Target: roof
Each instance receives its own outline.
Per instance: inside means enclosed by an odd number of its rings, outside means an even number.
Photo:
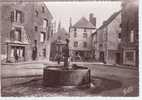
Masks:
[[[84,17],[82,17],[79,21],[72,26],[72,27],[79,28],[97,28],[95,26]]]
[[[62,28],[58,30],[54,35],[52,39],[52,41],[54,41],[58,39],[60,36],[61,40],[64,40],[68,38],[69,38],[68,35],[67,31],[63,28]]]
[[[116,12],[109,17],[105,22],[105,23],[98,28],[99,29],[100,29],[106,26],[112,22],[118,15],[121,11],[121,10],[117,12]]]

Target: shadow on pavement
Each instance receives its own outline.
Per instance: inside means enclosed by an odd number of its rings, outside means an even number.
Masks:
[[[104,78],[100,77],[91,77],[91,85],[92,83],[94,87],[92,87],[87,91],[92,94],[96,94],[101,93],[101,92],[115,89],[120,88],[122,87],[122,83],[120,81],[109,79]]]
[[[91,77],[91,84],[92,84],[90,88],[84,89],[70,89],[58,88],[44,87],[42,83],[42,77],[37,77],[39,78],[36,78],[26,82],[18,84],[14,84],[16,85],[12,86],[8,89],[5,89],[8,91],[2,91],[2,96],[26,96],[30,95],[28,96],[35,94],[50,94],[50,96],[54,96],[54,94],[61,95],[61,94],[65,96],[79,96],[92,95],[96,95],[104,91],[112,90],[114,89],[121,88],[122,84],[121,82],[115,80],[109,79],[98,77]],[[19,93],[19,89],[22,90],[23,88],[23,90],[23,92]],[[14,90],[14,91],[11,90],[15,89]],[[24,90],[25,89],[26,89],[28,90]]]

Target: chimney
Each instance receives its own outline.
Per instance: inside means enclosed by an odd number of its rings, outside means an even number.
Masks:
[[[89,21],[96,27],[96,17],[93,17],[93,13],[90,13],[89,17]]]

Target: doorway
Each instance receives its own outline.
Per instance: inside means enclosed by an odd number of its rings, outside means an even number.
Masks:
[[[103,62],[104,62],[104,52],[100,52],[100,61]]]
[[[120,64],[120,53],[116,53],[116,63],[119,64]]]

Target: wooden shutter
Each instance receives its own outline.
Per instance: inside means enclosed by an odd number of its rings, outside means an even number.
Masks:
[[[12,11],[11,14],[11,22],[14,22],[14,11]]]
[[[24,13],[22,11],[21,16],[21,23],[25,22],[24,21]]]
[[[14,34],[14,30],[11,30],[10,33],[10,40],[14,41],[13,40],[15,39]]]

